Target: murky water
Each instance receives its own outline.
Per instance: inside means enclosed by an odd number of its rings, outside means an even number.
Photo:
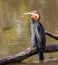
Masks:
[[[36,63],[18,63],[12,64],[14,63],[8,65],[50,65],[48,64],[53,65],[58,65],[58,61],[48,61],[50,62],[38,63],[40,64]]]
[[[30,21],[29,23],[30,16],[23,16],[23,13],[34,10],[38,10],[41,14],[41,22],[46,30],[53,33],[58,35],[58,1],[56,0],[37,0],[39,1],[33,0],[28,0],[30,1],[26,0],[0,0],[0,57],[5,57],[11,55],[13,55],[31,46],[30,35]],[[24,61],[24,62],[37,63],[38,63],[38,55],[35,55],[25,60]],[[58,53],[56,52],[57,53],[53,52],[55,53],[46,53],[45,56],[45,60],[50,59],[56,58],[58,57]],[[47,36],[47,45],[52,44],[58,44],[58,41],[50,38],[50,37]]]

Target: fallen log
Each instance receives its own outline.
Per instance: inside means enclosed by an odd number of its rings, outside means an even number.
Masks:
[[[39,52],[36,47],[30,47],[25,50],[19,53],[12,56],[9,56],[4,58],[0,58],[0,65],[5,65],[11,63],[20,61],[18,62],[20,62],[25,59],[35,54],[39,53]],[[49,53],[58,51],[58,45],[49,45],[45,47],[44,51],[45,53]]]
[[[58,35],[51,33],[47,31],[45,31],[45,34],[51,37],[52,38],[56,39],[57,41],[58,39]]]

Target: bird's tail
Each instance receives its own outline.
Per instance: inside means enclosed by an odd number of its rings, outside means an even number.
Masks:
[[[43,52],[40,51],[39,54],[39,59],[40,61],[44,61],[44,56]]]
[[[39,60],[42,61],[44,60],[44,55],[43,51],[44,49],[42,45],[43,44],[38,43],[37,46],[37,47],[39,50]]]

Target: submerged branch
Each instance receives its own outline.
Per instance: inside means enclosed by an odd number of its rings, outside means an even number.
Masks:
[[[39,53],[39,52],[36,47],[30,47],[25,50],[19,53],[12,56],[7,57],[3,58],[0,58],[0,65],[3,65],[15,62],[19,62],[18,61],[20,62],[29,57],[35,54]],[[45,53],[49,53],[58,51],[58,45],[49,45],[45,47],[44,51]]]
[[[5,65],[11,63],[20,61],[18,62],[20,62],[29,57],[35,54],[39,53],[39,50],[37,50],[37,47],[30,47],[25,50],[19,53],[12,56],[4,57],[5,58],[0,58],[0,65]],[[49,53],[58,51],[58,45],[49,45],[45,47],[44,51],[45,53]],[[45,31],[45,34],[51,37],[52,38],[53,38],[57,40],[58,40],[58,36],[47,31]]]

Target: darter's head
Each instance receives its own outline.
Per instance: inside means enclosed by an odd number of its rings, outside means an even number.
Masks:
[[[31,12],[24,13],[26,16],[26,14],[30,14],[32,19],[36,22],[39,22],[40,18],[40,13],[39,15],[38,11],[34,10]]]

